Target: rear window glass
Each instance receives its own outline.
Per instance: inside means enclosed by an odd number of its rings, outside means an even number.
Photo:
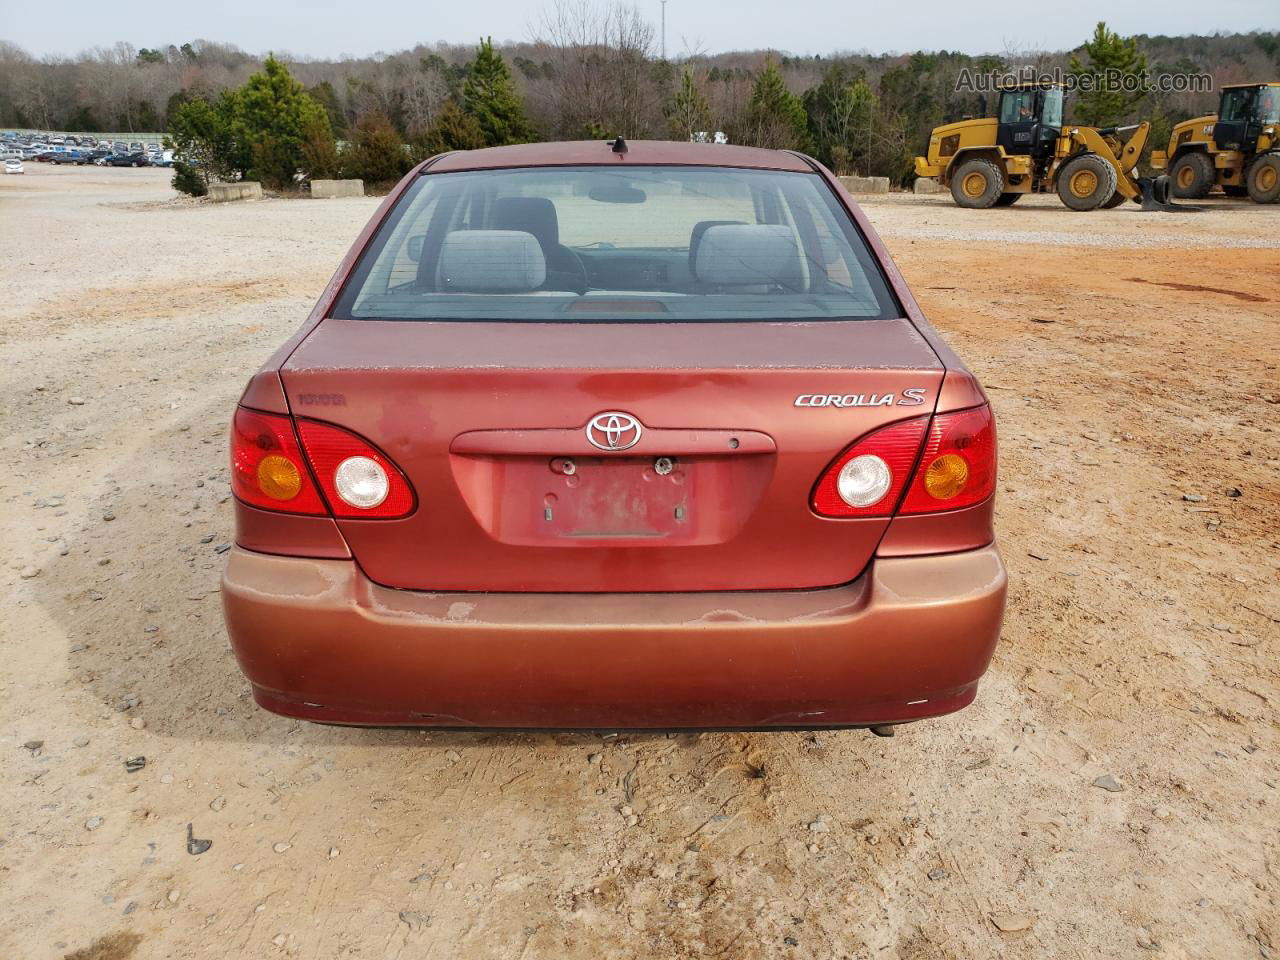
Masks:
[[[335,305],[334,316],[358,319],[654,322],[885,318],[902,315],[863,237],[823,180],[815,174],[706,167],[561,167],[424,174],[409,187],[371,242]]]

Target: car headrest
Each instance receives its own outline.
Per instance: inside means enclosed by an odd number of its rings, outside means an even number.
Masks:
[[[800,251],[790,228],[783,225],[758,224],[754,225],[719,225],[708,227],[703,233],[695,251],[694,272],[698,280],[713,286],[743,286],[778,285],[797,290],[804,289],[804,272]]]
[[[529,232],[510,230],[463,230],[448,233],[441,246],[437,275],[439,289],[457,292],[488,293],[515,293],[536,290],[546,281],[546,260],[537,239]]]
[[[697,250],[706,231],[712,227],[727,225],[744,225],[744,221],[734,220],[707,220],[696,223],[692,229],[689,246],[689,270],[692,275],[696,275],[696,262]]]
[[[558,219],[554,204],[550,199],[539,197],[503,197],[494,201],[493,224],[496,229],[525,231],[536,236],[545,254],[559,246]]]

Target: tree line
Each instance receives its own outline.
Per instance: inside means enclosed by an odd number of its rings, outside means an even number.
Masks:
[[[902,54],[841,53],[801,58],[767,50],[658,57],[653,26],[635,7],[582,0],[560,0],[543,14],[530,40],[472,47],[438,44],[374,57],[339,60],[261,59],[228,45],[199,40],[177,46],[137,49],[125,43],[66,59],[31,57],[13,45],[0,43],[0,126],[91,132],[167,132],[191,151],[192,174],[232,178],[251,176],[285,184],[297,173],[360,175],[373,184],[395,179],[413,159],[444,150],[524,141],[613,137],[687,139],[720,130],[734,143],[806,150],[840,173],[877,174],[904,183],[933,126],[994,109],[977,94],[955,91],[960,70],[985,72],[1029,65],[1041,70],[1088,71],[1116,64],[1161,73],[1209,73],[1218,84],[1280,76],[1280,34],[1259,32],[1208,37],[1117,36],[1102,25],[1072,51],[1051,52],[1007,50],[982,56],[943,51]],[[1214,109],[1216,94],[1076,97],[1071,107],[1078,122],[1110,123],[1152,118],[1155,142],[1176,121]]]

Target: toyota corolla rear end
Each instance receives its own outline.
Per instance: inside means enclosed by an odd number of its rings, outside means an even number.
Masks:
[[[234,416],[231,448],[238,535],[222,582],[227,631],[259,705],[282,714],[333,723],[560,728],[756,728],[890,725],[947,713],[971,703],[999,636],[1007,583],[991,530],[996,471],[995,425],[981,388],[928,325],[869,225],[827,171],[796,154],[711,145],[577,143],[505,148],[442,156],[409,174],[366,228],[303,329],[252,379]]]

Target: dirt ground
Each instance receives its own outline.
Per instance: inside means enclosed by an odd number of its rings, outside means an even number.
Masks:
[[[1280,210],[1221,200],[1199,214],[1069,213],[1050,198],[990,212],[959,211],[947,198],[883,197],[867,206],[929,316],[986,382],[1000,425],[1002,464],[997,526],[1012,585],[1004,638],[974,707],[879,740],[863,732],[646,736],[466,734],[328,728],[280,719],[255,708],[224,640],[217,593],[221,554],[232,537],[225,445],[228,417],[248,375],[302,320],[376,200],[272,201],[215,205],[172,199],[165,171],[29,167],[26,177],[0,177],[0,537],[0,656],[0,958],[33,958],[687,958],[1225,958],[1280,957],[1280,669],[1280,232]],[[187,824],[211,849],[187,853]]]

